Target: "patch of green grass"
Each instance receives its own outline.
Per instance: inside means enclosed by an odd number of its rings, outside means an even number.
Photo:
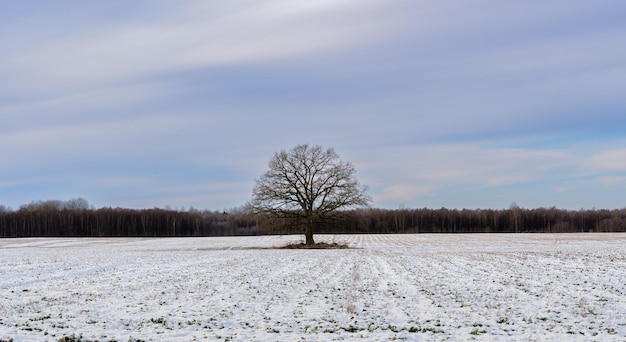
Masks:
[[[34,318],[30,318],[29,320],[34,322],[35,321],[43,321],[51,318],[51,315],[46,315],[42,316]]]
[[[471,335],[476,335],[483,334],[487,333],[487,331],[483,329],[481,330],[475,329],[470,332]]]
[[[165,326],[167,325],[167,321],[162,317],[158,317],[160,318],[150,318],[149,322],[152,323],[157,324],[161,324]]]

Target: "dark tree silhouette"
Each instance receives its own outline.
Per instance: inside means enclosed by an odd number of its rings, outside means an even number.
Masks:
[[[258,179],[253,190],[253,198],[250,205],[254,212],[279,216],[296,217],[302,219],[305,224],[305,239],[307,245],[314,245],[313,233],[315,225],[325,216],[340,208],[367,206],[372,199],[365,194],[367,187],[359,183],[355,177],[355,169],[351,163],[339,161],[339,156],[331,149],[323,149],[320,145],[312,146],[301,144],[288,151],[283,150],[275,154],[269,162],[269,170]]]

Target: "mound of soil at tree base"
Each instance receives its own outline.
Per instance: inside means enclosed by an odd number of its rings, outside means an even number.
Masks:
[[[323,243],[317,243],[312,245],[308,245],[304,243],[294,243],[279,247],[276,248],[281,249],[347,249],[351,248],[346,244],[334,243],[325,243],[321,242]]]

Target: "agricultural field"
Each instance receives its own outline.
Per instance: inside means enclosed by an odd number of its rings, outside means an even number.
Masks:
[[[28,341],[88,340],[93,341],[190,341],[199,340],[248,341],[260,340],[309,341],[469,340],[546,341],[578,340],[583,341],[626,341],[626,234],[582,234],[369,235],[317,235],[316,241],[347,243],[351,249],[295,250],[272,248],[301,240],[300,236],[193,238],[37,238],[0,240],[0,340]]]

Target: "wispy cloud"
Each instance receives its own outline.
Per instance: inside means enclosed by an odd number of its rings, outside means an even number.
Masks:
[[[594,181],[599,184],[606,186],[615,186],[626,187],[626,176],[603,176],[595,179]]]
[[[412,201],[421,196],[426,196],[433,195],[436,190],[436,186],[416,186],[412,184],[401,184],[388,187],[383,189],[382,193],[378,193],[373,200],[379,203],[389,202],[393,202]]]
[[[555,192],[559,193],[563,193],[568,191],[572,189],[572,187],[564,186],[562,187],[557,187],[555,190]]]
[[[500,149],[478,146],[441,144],[436,145],[383,149],[371,151],[367,159],[377,162],[373,163],[361,162],[360,174],[374,186],[383,189],[381,194],[374,199],[383,202],[400,199],[406,203],[419,203],[424,196],[435,198],[455,188],[460,192],[480,192],[484,189],[506,186],[520,186],[534,182],[554,181],[565,170],[575,170],[576,165],[575,160],[568,151],[543,149]],[[575,176],[571,173],[568,177]]]
[[[376,150],[376,163],[364,164],[364,171],[370,172],[393,167],[397,171],[391,171],[394,176],[405,175],[409,179],[426,181],[475,183],[485,185],[502,184],[504,174],[509,176],[511,181],[520,180],[524,181],[533,178],[539,177],[549,172],[572,165],[572,161],[566,151],[535,149],[498,149],[478,146],[441,144],[437,145],[406,147]],[[513,176],[518,173],[524,173],[525,177]]]
[[[604,151],[595,154],[585,160],[582,164],[583,170],[588,170],[592,172],[604,172],[619,171],[626,172],[626,149],[616,149],[612,150]]]

